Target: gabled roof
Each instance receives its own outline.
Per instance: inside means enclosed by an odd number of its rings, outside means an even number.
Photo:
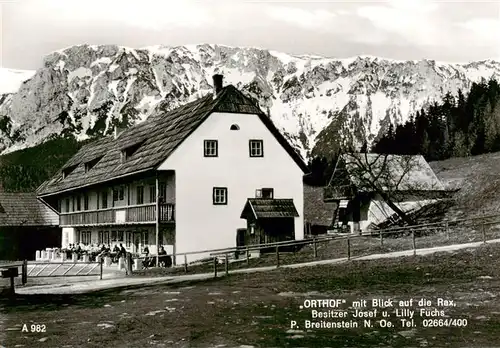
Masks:
[[[35,193],[12,193],[0,192],[0,205],[3,209],[0,209],[0,226],[55,226],[59,225],[59,215],[37,199]]]
[[[143,122],[132,127],[125,131],[116,139],[109,137],[101,139],[82,147],[75,156],[68,161],[63,168],[78,166],[63,179],[62,171],[36,189],[39,196],[55,194],[116,179],[126,176],[155,169],[172,154],[174,150],[208,118],[214,112],[257,114],[269,130],[304,172],[308,173],[308,168],[303,160],[274,125],[267,115],[249,98],[244,95],[232,85],[228,85],[221,90],[215,99],[210,94],[166,113],[151,116]],[[128,160],[122,163],[121,158],[121,150],[139,143],[142,144]],[[104,156],[90,171],[85,172],[84,163],[101,156]]]
[[[350,191],[349,187],[355,187],[358,192],[373,192],[374,188],[368,183],[373,182],[381,189],[385,191],[400,192],[446,191],[444,187],[422,155],[392,155],[356,153],[341,154],[329,185],[335,191],[344,193]]]
[[[241,218],[245,218],[252,214],[255,219],[264,218],[275,218],[294,217],[298,217],[299,215],[295,206],[292,199],[266,199],[254,198],[252,199],[248,199],[241,214]]]

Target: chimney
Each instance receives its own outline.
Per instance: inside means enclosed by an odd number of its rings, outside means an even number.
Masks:
[[[216,75],[213,75],[214,96],[214,98],[219,94],[223,87],[223,75],[219,74],[214,74]]]

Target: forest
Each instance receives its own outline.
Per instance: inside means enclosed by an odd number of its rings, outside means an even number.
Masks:
[[[34,147],[21,150],[0,156],[0,184],[3,190],[7,192],[33,192],[45,181],[51,178],[86,142],[79,142],[72,136],[64,136],[55,138]]]

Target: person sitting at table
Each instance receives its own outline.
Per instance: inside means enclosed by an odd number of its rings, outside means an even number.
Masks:
[[[118,262],[118,258],[120,253],[120,249],[119,249],[118,245],[115,244],[113,250],[112,256],[113,258],[113,262]]]
[[[72,249],[72,244],[69,244],[67,248],[65,249],[66,257],[68,260],[71,259]]]
[[[123,245],[120,242],[120,255],[124,257],[126,257],[126,254],[127,252]]]
[[[144,268],[147,269],[148,267],[152,267],[154,263],[154,259],[153,261],[152,258],[149,257],[149,249],[146,245],[146,247],[144,247],[144,251],[145,257],[143,262],[142,263]]]
[[[162,265],[164,266],[162,267],[171,267],[172,265],[172,260],[170,256],[168,255],[167,254],[163,246],[161,246],[159,252],[158,251],[159,259],[159,264]]]

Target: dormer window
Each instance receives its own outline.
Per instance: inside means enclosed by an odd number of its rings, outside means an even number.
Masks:
[[[127,160],[135,154],[136,152],[145,141],[146,140],[144,140],[132,145],[131,145],[121,150],[121,158],[122,162]]]
[[[205,140],[204,143],[204,157],[217,157],[218,155],[218,141],[216,140]]]
[[[233,124],[230,126],[230,130],[239,130],[240,128],[237,124]]]
[[[103,157],[104,156],[101,156],[85,163],[85,172],[87,172],[91,170]]]
[[[72,165],[74,166],[67,167],[62,170],[62,178],[64,179],[70,174],[72,173],[77,166],[78,165]]]

